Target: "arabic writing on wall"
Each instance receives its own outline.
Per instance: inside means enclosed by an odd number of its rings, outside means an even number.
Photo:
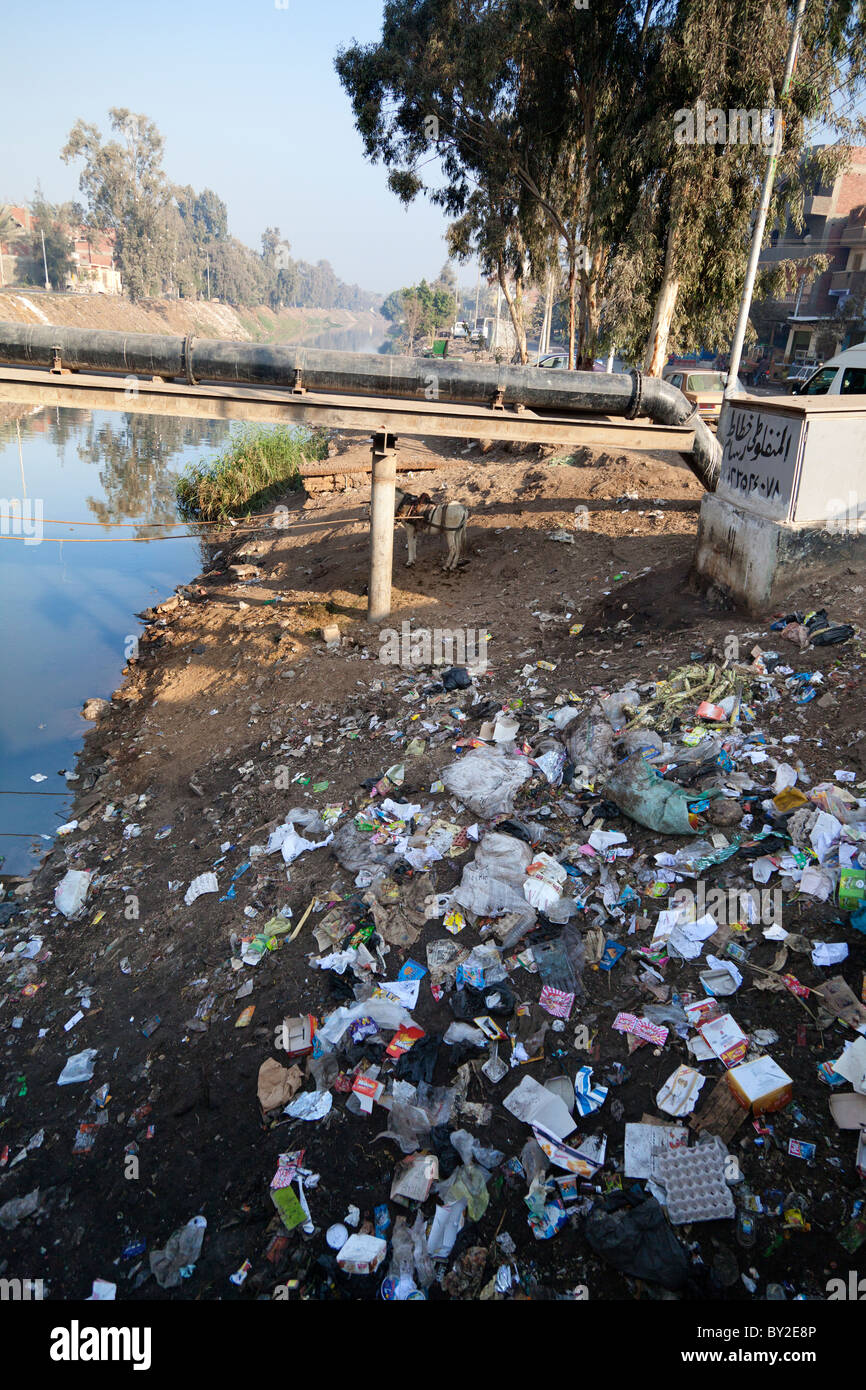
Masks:
[[[727,487],[744,498],[779,504],[790,493],[801,422],[752,410],[733,410],[730,429],[725,445],[722,478]]]

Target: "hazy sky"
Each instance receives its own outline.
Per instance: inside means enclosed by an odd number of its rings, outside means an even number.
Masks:
[[[332,66],[337,48],[356,39],[367,43],[379,37],[382,0],[279,0],[203,0],[92,0],[84,7],[55,0],[28,0],[27,4],[5,6],[0,35],[0,76],[5,137],[0,148],[0,202],[29,200],[38,179],[51,202],[78,197],[78,166],[63,164],[58,153],[79,116],[108,134],[107,108],[117,106],[148,114],[166,139],[164,166],[173,182],[214,189],[228,205],[230,232],[258,250],[264,227],[277,224],[299,258],[330,261],[340,278],[383,293],[438,271],[445,260],[444,217],[425,200],[406,210],[387,189],[384,167],[368,164],[353,124],[350,105]],[[459,272],[465,284],[474,280],[474,267]]]

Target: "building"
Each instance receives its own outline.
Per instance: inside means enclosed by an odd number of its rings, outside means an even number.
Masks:
[[[90,232],[84,225],[67,228],[74,247],[70,254],[73,265],[62,288],[71,292],[122,294],[122,278],[114,256],[114,232]],[[0,245],[0,286],[33,286],[44,288],[45,278],[38,221],[26,207],[13,207],[9,210],[23,231],[22,239]]]
[[[802,363],[825,360],[839,350],[866,339],[864,304],[866,297],[866,147],[852,147],[848,168],[829,186],[812,187],[805,199],[805,226],[796,230],[792,224],[771,234],[771,244],[762,251],[759,264],[764,267],[784,260],[803,261],[784,298],[759,304],[753,317],[760,330],[761,341],[777,360]],[[830,257],[828,270],[817,275],[806,265],[806,258],[820,253]]]

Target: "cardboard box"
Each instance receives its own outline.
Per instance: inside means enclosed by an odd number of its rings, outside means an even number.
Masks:
[[[337,1255],[337,1264],[345,1273],[366,1275],[375,1272],[384,1261],[387,1251],[387,1241],[370,1235],[352,1234]]]
[[[313,1051],[313,1041],[316,1030],[316,1021],[313,1015],[307,1015],[284,1018],[282,1042],[286,1055],[291,1058],[307,1055]]]
[[[752,1062],[741,1064],[730,1069],[727,1073],[726,1079],[734,1095],[744,1109],[751,1109],[755,1116],[780,1110],[790,1102],[793,1092],[793,1080],[770,1056],[763,1056]]]

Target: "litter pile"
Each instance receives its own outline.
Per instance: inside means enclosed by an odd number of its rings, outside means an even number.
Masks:
[[[402,711],[384,732],[398,760],[373,774],[353,799],[292,807],[241,848],[228,837],[219,857],[188,881],[169,881],[169,897],[189,908],[227,902],[235,913],[222,967],[185,987],[199,998],[173,1048],[197,1046],[233,999],[245,1001],[234,1027],[257,1025],[257,1091],[234,1105],[258,1105],[269,1163],[252,1178],[271,1215],[230,1282],[286,1297],[479,1298],[625,1296],[637,1281],[686,1296],[794,1297],[809,1287],[810,1240],[819,1234],[852,1254],[866,1238],[859,1184],[866,1175],[866,997],[848,983],[862,973],[866,924],[866,785],[845,767],[816,782],[798,755],[799,734],[772,735],[762,726],[821,695],[824,679],[756,646],[743,663],[698,659],[653,681],[582,691],[559,688],[552,662],[529,662],[502,692],[503,673],[401,674]],[[211,1215],[127,1248],[130,1286],[178,1287],[200,1260]],[[82,1111],[77,1145],[93,1146],[107,1114],[111,1045],[70,1055],[57,1084],[101,1083]],[[58,913],[81,921],[125,871],[85,864],[80,841],[55,889]],[[42,940],[32,924],[1,956],[8,988],[37,987]],[[774,628],[794,644],[848,642],[853,631],[793,614]],[[11,1231],[41,1210],[39,1190],[0,1204],[0,1226]],[[262,875],[279,886],[267,921],[260,910]]]

